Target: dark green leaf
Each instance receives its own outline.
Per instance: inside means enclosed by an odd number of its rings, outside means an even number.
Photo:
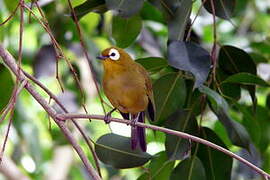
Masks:
[[[198,129],[197,121],[194,116],[193,116],[191,111],[186,111],[178,110],[178,111],[174,113],[170,116],[166,122],[165,127],[175,130],[188,133],[195,135],[197,133]],[[172,160],[181,160],[185,158],[187,156],[192,145],[190,141],[178,137],[173,135],[166,134],[166,138],[165,145],[167,156]]]
[[[115,168],[123,169],[124,168],[131,168],[141,166],[143,165],[151,159],[151,155],[145,152],[142,152],[139,148],[133,151],[131,148],[130,142],[130,138],[110,133],[111,134],[106,134],[100,137],[97,141],[95,145],[95,150],[99,159],[104,163],[112,166]]]
[[[112,35],[116,42],[117,46],[123,48],[127,47],[132,43],[135,41],[141,30],[142,26],[142,21],[140,17],[141,16],[134,16],[130,18],[123,18],[116,16],[113,17],[112,26]]]
[[[215,15],[218,17],[229,20],[233,15],[236,3],[236,0],[206,0],[204,4],[205,9],[212,14],[214,14],[215,11]],[[212,8],[211,2],[213,2],[214,8]]]
[[[168,20],[169,41],[178,40],[178,41],[182,41],[184,37],[185,29],[186,31],[186,26],[189,20],[191,10],[192,6],[192,1],[190,0],[182,0],[181,3],[181,4],[177,9],[174,14],[173,17]]]
[[[201,161],[202,162],[205,169],[206,177],[207,180],[226,180],[230,179],[231,175],[233,159],[229,156],[221,152],[204,145],[200,144],[198,149],[197,156]],[[202,132],[200,137],[225,148],[226,148],[225,144],[222,141],[211,129],[207,128],[202,128],[201,131]]]
[[[249,53],[249,54],[252,58],[256,64],[261,63],[268,63],[268,62],[267,58],[262,55],[263,54],[256,53],[252,52],[254,53]]]
[[[202,92],[206,94],[210,100],[211,105],[210,103],[212,109],[217,116],[220,121],[225,127],[228,133],[229,137],[233,144],[247,149],[248,151],[249,149],[250,139],[249,135],[244,127],[239,123],[231,119],[228,112],[229,107],[226,101],[216,92],[205,86],[203,86],[198,89]]]
[[[180,6],[181,6],[181,1],[183,0],[179,1],[181,0],[165,0],[167,1],[161,0],[149,0],[149,2],[155,6],[164,13],[167,19],[173,18],[175,14],[175,13]]]
[[[144,2],[144,0],[105,0],[108,8],[109,9],[117,12],[119,16],[124,17],[130,17],[138,13],[142,7]]]
[[[167,59],[156,57],[149,57],[145,58],[141,58],[136,60],[136,62],[142,65],[147,71],[152,72],[157,72],[164,68],[168,66],[168,64],[166,60]]]
[[[235,74],[229,77],[224,81],[221,83],[236,83],[248,85],[253,85],[266,86],[270,86],[268,83],[259,77],[249,73],[238,73],[236,74]]]
[[[254,75],[258,74],[257,73],[256,65],[255,64],[251,57],[246,52],[241,49],[231,46],[222,46],[220,50],[218,60],[219,64],[219,68],[220,68],[228,75],[232,75],[241,72],[245,72],[250,73]],[[246,86],[242,86],[242,87],[247,89],[249,92],[252,99],[254,108],[256,107],[256,98],[255,93],[256,87],[253,85],[244,85]]]
[[[79,5],[74,8],[75,12],[76,15],[78,19],[79,19],[85,15],[90,12],[101,13],[105,13],[107,10],[106,3],[105,5],[105,0],[88,0],[83,3]]]
[[[190,72],[194,75],[196,80],[194,86],[195,88],[200,86],[204,83],[207,78],[210,68],[210,57],[209,53],[198,45],[194,43],[188,42],[178,41],[175,41],[171,42],[168,48],[168,56],[169,64],[174,67],[178,69]]]
[[[201,161],[201,160],[196,157],[195,158],[191,157],[193,158],[186,159],[180,162],[173,171],[170,177],[170,180],[177,180],[181,179],[186,180],[206,180],[206,176],[204,167]]]
[[[159,153],[155,156],[155,157],[151,162],[149,165],[148,169],[150,170],[150,174],[148,176],[148,180],[150,176],[152,180],[160,180],[160,179],[164,180],[168,180],[171,173],[173,169],[174,165],[174,161],[167,160],[169,159],[164,151]]]
[[[241,72],[245,72],[250,73],[256,75],[257,69],[256,71],[256,66],[254,62],[250,56],[246,52],[241,49],[231,46],[222,46],[220,50],[218,59],[219,65],[220,68],[224,70],[224,72],[230,75]]]
[[[251,43],[251,47],[257,52],[260,54],[266,55],[269,56],[270,54],[269,50],[270,48],[270,42],[266,41],[261,41],[263,42],[253,42]]]
[[[178,73],[168,73],[163,76],[156,81],[153,86],[155,103],[156,105],[156,123],[160,124],[161,123],[165,121],[169,116],[184,105],[186,96],[186,89],[184,80],[179,76],[182,76]]]
[[[1,93],[0,100],[0,111],[7,105],[11,96],[14,85],[14,83],[11,75],[9,71],[4,65],[0,63],[0,95]]]
[[[266,106],[269,110],[270,108],[270,92],[267,96],[266,101]]]
[[[165,21],[165,20],[162,14],[156,7],[152,6],[149,2],[145,1],[144,4],[144,5],[140,13],[140,14],[142,18],[142,19],[146,20],[150,20],[162,23],[166,22]]]

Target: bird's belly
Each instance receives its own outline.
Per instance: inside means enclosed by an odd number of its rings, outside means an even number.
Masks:
[[[104,82],[104,90],[106,95],[112,104],[112,105],[118,109],[122,112],[135,114],[139,112],[144,111],[147,107],[148,103],[148,99],[145,88],[144,86],[137,82],[132,80],[126,81],[121,81],[121,79],[119,79],[115,80],[107,81],[106,84]]]

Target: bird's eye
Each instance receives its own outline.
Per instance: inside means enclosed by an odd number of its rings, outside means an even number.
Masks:
[[[114,49],[110,49],[109,54],[110,59],[115,60],[119,60],[120,56],[119,52],[117,51],[119,50]]]

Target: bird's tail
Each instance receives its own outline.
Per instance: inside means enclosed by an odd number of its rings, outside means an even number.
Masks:
[[[133,150],[136,149],[138,142],[140,147],[143,152],[146,152],[146,148],[147,148],[146,144],[145,135],[145,128],[142,127],[132,126],[131,131],[131,147]],[[145,116],[145,112],[141,112],[137,115],[132,115],[132,120],[136,122],[140,122],[144,123]]]

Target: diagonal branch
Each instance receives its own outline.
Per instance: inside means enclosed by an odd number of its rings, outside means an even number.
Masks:
[[[64,122],[65,121],[59,121],[57,114],[55,111],[46,101],[35,89],[27,80],[24,74],[22,73],[18,73],[19,69],[13,56],[0,44],[0,55],[2,58],[4,62],[10,69],[13,73],[18,78],[20,82],[25,81],[26,81],[25,88],[36,100],[44,109],[55,122],[59,127],[68,140],[75,150],[81,159],[85,166],[87,171],[92,178],[96,180],[102,179],[100,177],[93,167],[92,167],[83,151],[72,135],[68,128],[66,126]]]
[[[267,173],[243,158],[224,148],[211,142],[201,138],[191,135],[190,134],[165,128],[153,125],[146,124],[137,122],[135,123],[128,120],[126,120],[115,118],[110,118],[111,121],[122,123],[130,125],[134,125],[137,126],[147,128],[158,131],[173,135],[186,139],[205,145],[222,152],[235,159],[245,164],[266,179],[270,178],[270,174]],[[59,120],[78,119],[89,119],[104,120],[104,116],[102,115],[94,115],[74,114],[59,114],[56,116],[60,119]]]

